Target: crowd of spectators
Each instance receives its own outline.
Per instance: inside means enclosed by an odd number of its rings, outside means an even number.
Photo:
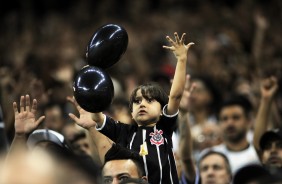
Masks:
[[[223,142],[225,138],[220,135],[218,112],[220,105],[233,94],[243,95],[250,103],[249,127],[246,138],[249,142],[253,142],[253,136],[256,125],[256,118],[261,100],[261,81],[266,78],[274,77],[278,87],[271,105],[270,116],[267,129],[282,128],[282,58],[281,37],[282,2],[271,0],[248,1],[222,0],[216,1],[178,0],[132,1],[126,0],[114,1],[108,0],[92,1],[88,0],[78,1],[55,0],[33,1],[17,1],[8,2],[0,8],[1,35],[0,50],[0,102],[4,124],[0,125],[0,129],[4,127],[4,132],[7,145],[11,144],[14,137],[14,113],[12,103],[25,93],[38,100],[37,116],[43,115],[47,116],[39,127],[50,129],[62,134],[71,143],[77,143],[75,152],[91,154],[96,151],[86,141],[78,143],[76,142],[87,137],[87,133],[73,123],[72,119],[67,114],[76,112],[74,107],[67,102],[66,97],[73,95],[73,80],[77,72],[87,64],[85,57],[87,44],[92,35],[100,26],[110,23],[118,24],[126,29],[129,38],[128,47],[125,53],[118,62],[107,70],[111,77],[114,84],[115,94],[112,105],[107,109],[105,113],[124,123],[131,124],[132,120],[128,107],[130,93],[139,85],[149,81],[158,82],[168,93],[175,68],[175,63],[171,53],[161,47],[168,44],[165,39],[167,35],[172,36],[174,32],[187,33],[187,40],[191,40],[196,43],[189,51],[188,58],[187,71],[191,77],[191,82],[195,82],[197,87],[192,95],[189,104],[190,109],[189,120],[192,136],[194,157],[198,159],[200,151]],[[174,145],[176,160],[181,159],[177,153],[179,145]],[[180,111],[185,111],[185,104],[181,104]],[[176,130],[175,143],[178,139],[178,130]]]

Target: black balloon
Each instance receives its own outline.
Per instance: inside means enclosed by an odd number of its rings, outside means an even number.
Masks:
[[[114,96],[114,90],[113,83],[110,77],[106,72],[101,69],[97,67],[91,66],[86,66],[79,71],[76,76],[73,84],[74,96],[78,104],[86,111],[95,113],[97,112],[101,112],[107,109],[112,102],[112,100]]]
[[[98,29],[93,35],[90,40],[87,46],[87,48],[86,59],[89,65],[99,67],[103,69],[109,68],[110,67],[120,60],[120,59],[125,52],[127,48],[128,42],[128,35],[125,29],[118,25],[114,24],[106,24]]]

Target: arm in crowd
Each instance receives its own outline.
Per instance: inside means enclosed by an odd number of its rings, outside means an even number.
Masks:
[[[187,180],[191,182],[193,182],[194,181],[196,176],[196,172],[194,160],[192,154],[193,156],[193,144],[189,122],[189,109],[188,111],[181,119],[178,123],[179,128],[179,152],[184,174]],[[189,92],[188,99],[195,88],[195,84],[190,84],[190,79],[188,75],[186,83],[188,87],[187,89]]]
[[[270,116],[271,111],[271,107],[273,100],[275,94],[278,88],[278,83],[276,78],[274,77],[270,77],[263,80],[262,80],[260,89],[261,93],[261,97],[260,104],[256,118],[256,121],[254,135],[254,140],[253,142],[255,147],[257,151],[260,150],[259,145],[259,141],[264,132],[267,131],[269,118]]]
[[[167,114],[170,115],[177,113],[182,95],[184,90],[185,82],[186,78],[186,74],[187,56],[190,46],[194,44],[193,42],[188,43],[187,45],[184,43],[186,34],[184,33],[180,39],[177,33],[175,31],[174,35],[175,37],[175,41],[174,41],[168,36],[166,37],[169,42],[170,42],[172,46],[164,46],[162,47],[172,51],[173,51],[174,54],[177,60],[177,62],[174,77],[171,88],[169,96],[169,100],[167,110]]]
[[[75,106],[79,113],[79,117],[71,113],[69,114],[70,118],[74,120],[77,124],[78,125],[84,128],[88,131],[88,133],[91,138],[90,143],[93,143],[94,145],[94,151],[97,150],[101,162],[104,163],[104,159],[105,155],[110,148],[112,147],[113,141],[112,141],[107,137],[98,131],[96,129],[96,123],[93,119],[93,114],[88,112],[81,108],[75,100],[74,98],[68,97],[67,100],[73,104]],[[92,153],[92,156],[95,157],[96,153]]]
[[[264,16],[259,13],[255,13],[254,18],[254,19],[256,26],[252,48],[252,53],[254,58],[256,62],[260,62],[258,61],[260,60],[263,46],[263,42],[265,35],[265,30],[267,29],[268,25],[268,21]]]
[[[29,134],[36,129],[43,120],[44,120],[45,116],[42,116],[37,119],[36,118],[37,104],[37,100],[35,99],[34,98],[31,105],[30,96],[28,95],[24,96],[20,96],[20,107],[18,110],[18,106],[16,102],[13,102],[14,115],[15,121],[14,120],[15,133],[14,138],[11,145],[8,153],[8,157],[12,155],[18,151],[25,151],[26,149],[26,142]]]

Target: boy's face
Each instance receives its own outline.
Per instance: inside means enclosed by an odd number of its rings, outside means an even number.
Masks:
[[[139,125],[153,125],[158,121],[161,114],[161,104],[157,101],[154,99],[149,98],[151,97],[143,97],[140,89],[139,89],[136,94],[136,96],[132,106],[132,113],[131,113],[133,118],[137,123]]]

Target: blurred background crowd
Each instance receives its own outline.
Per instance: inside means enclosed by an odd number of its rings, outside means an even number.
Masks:
[[[187,70],[192,80],[197,82],[197,88],[192,99],[192,113],[191,124],[203,125],[210,121],[217,121],[215,115],[219,103],[225,98],[234,93],[239,93],[244,95],[250,100],[253,114],[257,113],[260,96],[260,80],[265,77],[276,76],[280,87],[274,101],[271,117],[271,126],[276,127],[282,122],[282,38],[281,34],[282,6],[282,1],[268,0],[173,0],[145,0],[141,1],[119,0],[115,1],[109,0],[82,0],[78,1],[70,0],[45,0],[41,1],[29,0],[12,0],[0,5],[1,38],[0,45],[0,102],[3,113],[3,120],[8,141],[13,140],[14,126],[14,116],[12,106],[12,102],[19,99],[20,95],[29,94],[38,100],[39,110],[39,115],[47,115],[43,126],[61,133],[69,140],[74,139],[76,130],[67,114],[73,111],[73,107],[67,103],[66,96],[73,96],[72,84],[76,73],[87,64],[85,59],[86,47],[92,35],[100,26],[110,23],[118,24],[126,29],[129,37],[129,41],[127,50],[118,63],[107,70],[114,82],[115,96],[112,106],[105,112],[124,123],[131,123],[132,119],[128,110],[128,101],[131,91],[138,85],[150,81],[159,82],[167,91],[170,87],[170,81],[174,73],[175,65],[174,56],[161,47],[167,44],[165,36],[172,36],[174,32],[187,33],[187,43],[191,41],[195,42],[195,46],[189,50]],[[195,145],[204,141],[204,137],[199,133],[200,129],[196,126],[191,129],[195,139]],[[215,143],[221,143],[217,133],[217,127],[207,126],[204,130],[215,135]]]

